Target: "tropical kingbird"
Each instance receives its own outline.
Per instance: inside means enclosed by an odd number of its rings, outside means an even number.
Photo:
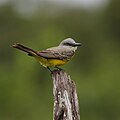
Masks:
[[[58,68],[58,66],[64,65],[66,63],[73,57],[78,46],[81,46],[81,43],[76,43],[72,38],[68,38],[64,40],[58,45],[59,46],[49,48],[45,50],[37,51],[34,50],[23,45],[19,43],[16,43],[12,45],[13,47],[23,51],[27,53],[29,56],[33,56],[36,60],[38,60],[41,65],[47,68],[51,71],[49,67],[54,67]]]

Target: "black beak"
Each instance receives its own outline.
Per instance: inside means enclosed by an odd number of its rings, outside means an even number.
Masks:
[[[81,46],[81,43],[75,43],[75,46]]]

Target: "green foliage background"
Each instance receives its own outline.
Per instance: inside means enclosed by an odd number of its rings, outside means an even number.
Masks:
[[[53,110],[53,97],[52,88],[53,88],[51,76],[47,70],[39,65],[33,58],[27,56],[21,52],[14,49],[9,46],[15,42],[19,42],[37,50],[41,50],[50,47],[58,45],[62,40],[68,37],[71,37],[77,41],[82,43],[82,46],[78,49],[76,54],[73,60],[63,67],[71,76],[74,81],[76,82],[79,99],[81,115],[81,120],[120,120],[120,13],[119,15],[120,7],[120,2],[117,0],[111,0],[110,4],[104,8],[99,10],[89,11],[78,8],[74,9],[64,8],[58,8],[53,5],[49,7],[45,5],[41,12],[39,9],[36,14],[32,16],[27,18],[22,16],[16,12],[13,8],[14,4],[10,4],[2,6],[0,6],[0,120],[52,120]]]

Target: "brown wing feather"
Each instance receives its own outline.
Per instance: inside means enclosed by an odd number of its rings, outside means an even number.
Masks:
[[[69,51],[63,50],[59,50],[55,49],[57,50],[53,49],[46,49],[48,50],[43,50],[39,52],[37,52],[39,55],[45,58],[50,59],[59,59],[64,60],[65,59],[69,59],[73,56],[74,52],[74,51],[67,50]]]

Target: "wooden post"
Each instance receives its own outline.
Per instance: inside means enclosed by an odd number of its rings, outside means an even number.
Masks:
[[[54,105],[53,116],[54,116],[53,120],[80,120],[80,115],[79,108],[78,99],[76,91],[76,87],[74,81],[72,81],[70,77],[66,72],[65,74],[64,70],[54,70],[52,74],[53,83],[53,87],[54,101]]]

